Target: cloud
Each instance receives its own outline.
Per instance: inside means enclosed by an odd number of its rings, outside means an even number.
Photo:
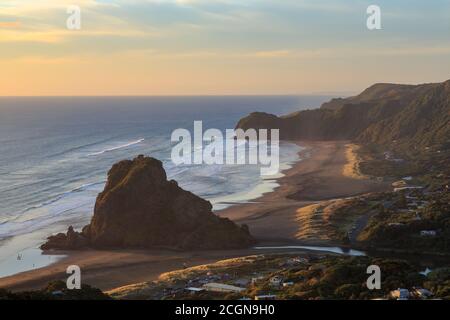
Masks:
[[[436,73],[448,71],[447,64],[450,48],[447,44],[449,20],[441,17],[448,12],[434,2],[417,4],[419,0],[412,0],[413,4],[405,6],[385,0],[380,0],[383,12],[383,31],[370,33],[365,26],[366,6],[370,1],[308,0],[15,0],[0,0],[0,62],[10,70],[9,76],[3,68],[0,80],[15,77],[17,68],[22,70],[24,76],[37,77],[48,72],[39,67],[55,64],[55,73],[63,64],[72,71],[84,70],[89,73],[97,64],[100,79],[104,70],[110,70],[111,74],[120,69],[120,75],[129,77],[131,82],[136,83],[133,72],[147,71],[150,76],[142,75],[142,79],[157,82],[151,72],[158,68],[158,77],[166,77],[169,84],[177,78],[178,73],[194,78],[200,72],[210,75],[212,80],[205,76],[204,83],[212,86],[220,68],[220,82],[229,79],[231,86],[241,77],[243,70],[256,83],[265,79],[279,79],[275,84],[281,87],[288,75],[296,79],[302,71],[305,75],[305,86],[313,76],[317,83],[327,83],[330,73],[345,74],[350,84],[352,76],[360,74],[374,61],[372,73],[381,74],[383,67],[400,76],[415,72],[418,67]],[[82,11],[82,29],[77,31],[66,30],[67,8],[68,4],[78,4]],[[292,87],[299,83],[293,79]],[[345,85],[338,80],[339,87]],[[334,89],[327,86],[323,90]],[[30,70],[36,68],[34,75]],[[135,66],[132,73],[129,68]],[[244,85],[251,85],[249,80]]]
[[[251,55],[252,57],[265,58],[276,58],[289,56],[291,53],[291,51],[287,50],[273,50],[271,51],[259,51],[252,54]]]
[[[0,21],[0,28],[16,28],[20,27],[20,21]]]

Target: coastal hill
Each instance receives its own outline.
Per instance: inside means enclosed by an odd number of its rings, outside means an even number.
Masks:
[[[246,130],[250,128],[261,129],[280,129],[280,139],[336,144],[352,142],[354,148],[350,153],[356,161],[349,168],[372,180],[390,184],[393,190],[355,195],[351,198],[338,199],[302,207],[298,212],[299,231],[297,235],[299,239],[311,241],[325,239],[362,248],[394,249],[409,252],[448,254],[450,239],[449,208],[450,174],[450,80],[442,83],[416,85],[374,84],[355,97],[333,99],[317,109],[301,111],[280,117],[263,113],[253,113],[240,120],[236,127]],[[304,176],[302,186],[308,180]],[[258,230],[251,226],[256,235]],[[349,185],[349,181],[340,185]]]
[[[91,223],[83,228],[81,233],[74,231],[71,226],[66,234],[62,233],[49,237],[47,242],[40,247],[44,249],[79,249],[84,247],[105,248],[116,247],[120,248],[133,247],[161,247],[183,249],[226,249],[247,247],[254,242],[246,226],[239,227],[229,219],[219,217],[212,213],[212,205],[207,201],[179,187],[175,180],[168,181],[161,161],[149,157],[139,156],[133,160],[125,160],[114,164],[108,173],[108,178],[104,191],[98,195]]]
[[[450,80],[442,83],[415,85],[385,84],[376,84],[368,88],[355,97],[334,99],[324,104],[318,109],[300,111],[280,117],[270,114],[258,112],[252,113],[239,121],[236,128],[247,129],[251,128],[260,129],[280,129],[280,138],[286,140],[352,140],[364,143],[372,143],[385,145],[394,141],[399,145],[409,148],[424,147],[431,145],[448,145],[450,134]]]

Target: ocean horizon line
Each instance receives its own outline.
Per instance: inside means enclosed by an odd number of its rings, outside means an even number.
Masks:
[[[3,98],[98,98],[96,97],[105,98],[146,98],[159,97],[163,98],[202,97],[219,97],[217,98],[226,97],[276,97],[317,96],[329,97],[340,96],[344,97],[353,95],[355,93],[345,92],[338,92],[334,93],[308,93],[288,94],[290,93],[282,94],[191,94],[157,95],[0,95],[0,99]]]

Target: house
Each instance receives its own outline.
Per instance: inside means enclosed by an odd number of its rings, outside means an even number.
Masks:
[[[298,257],[290,259],[295,263],[300,264],[305,264],[309,263],[309,259],[305,258]]]
[[[283,280],[281,276],[276,275],[271,278],[270,278],[269,282],[271,286],[275,286],[277,287],[281,286]]]
[[[297,257],[293,257],[295,258],[290,258],[285,261],[285,262],[280,264],[280,266],[288,266],[290,267],[295,266],[301,264],[305,264],[309,263],[309,260],[305,258]]]
[[[406,225],[402,223],[401,223],[389,223],[388,226],[391,227],[402,227]]]
[[[203,287],[206,291],[217,292],[230,292],[237,293],[241,292],[245,290],[245,288],[238,287],[236,286],[219,283],[206,283],[208,284],[204,284]]]
[[[433,295],[431,291],[428,290],[423,288],[414,288],[414,289],[413,293],[419,298],[425,299],[428,298]]]
[[[323,271],[326,270],[326,266],[323,264],[316,264],[311,266],[307,269],[310,270],[319,270]],[[322,257],[321,259],[323,259]]]
[[[254,300],[276,300],[276,295],[258,295],[254,297]]]
[[[393,156],[391,152],[387,151],[385,153],[384,151],[384,156],[385,160],[390,160],[392,157]]]
[[[251,284],[253,285],[263,280],[264,278],[264,276],[256,276],[258,277],[253,277],[251,280]]]
[[[437,232],[434,230],[423,230],[419,232],[422,237],[432,237],[436,236]]]
[[[428,201],[419,201],[418,204],[418,209],[422,209],[426,207],[429,203]]]
[[[394,192],[397,192],[407,190],[419,189],[423,189],[423,187],[419,186],[409,186],[405,187],[402,187],[394,188]]]
[[[396,188],[400,188],[408,186],[407,185],[407,183],[403,180],[398,180],[400,181],[396,181],[392,183],[392,187]]]
[[[235,285],[241,287],[246,287],[248,286],[250,281],[248,279],[242,278],[241,279],[237,279],[233,282],[234,284]]]
[[[283,287],[287,287],[295,285],[294,284],[294,282],[290,281],[286,281],[288,282],[283,282],[282,285]]]
[[[196,294],[202,292],[206,291],[205,290],[204,288],[191,287],[188,287],[184,289],[192,294]]]
[[[392,298],[399,300],[408,300],[410,294],[408,289],[397,288],[399,289],[390,292],[391,299]]]
[[[415,201],[411,201],[413,202],[410,202],[406,205],[410,208],[418,208],[419,206],[419,204]]]

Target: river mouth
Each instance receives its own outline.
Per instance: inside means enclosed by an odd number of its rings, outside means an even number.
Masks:
[[[259,250],[306,250],[324,252],[334,253],[339,254],[353,256],[364,256],[368,255],[365,252],[353,249],[347,248],[336,247],[316,246],[300,246],[293,245],[289,246],[262,246],[254,247],[254,249]]]
[[[422,268],[423,269],[422,273],[426,274],[435,269],[443,267],[450,267],[450,257],[446,256],[404,253],[369,250],[371,251],[364,251],[353,249],[347,247],[325,246],[312,246],[290,245],[284,246],[261,246],[253,247],[253,249],[258,250],[277,251],[275,250],[286,251],[306,250],[315,252],[332,253],[347,256],[359,257],[364,256],[378,258],[388,258],[405,260]]]

